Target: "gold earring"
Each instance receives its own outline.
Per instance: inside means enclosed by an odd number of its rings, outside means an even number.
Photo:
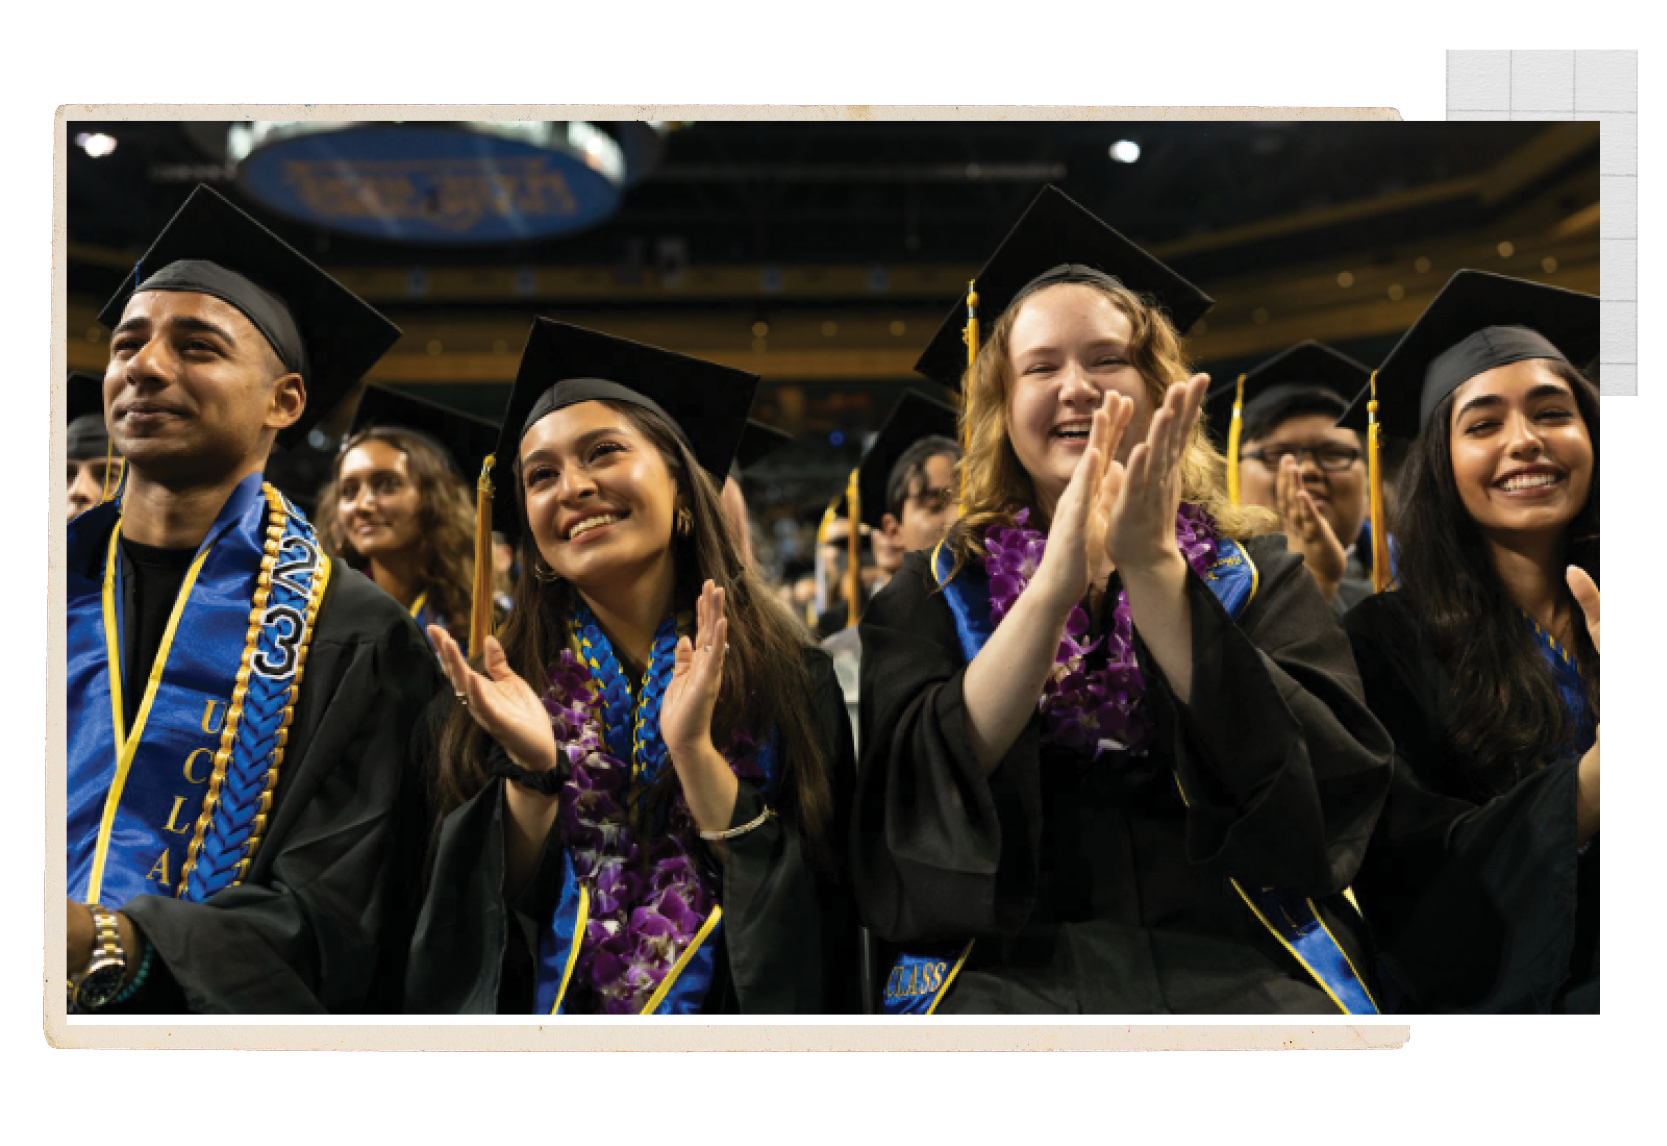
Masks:
[[[539,558],[535,557],[533,565],[534,578],[544,583],[553,583],[561,579],[559,575]]]
[[[693,526],[692,512],[686,507],[681,507],[675,513],[675,528],[678,535],[686,537],[692,532]]]

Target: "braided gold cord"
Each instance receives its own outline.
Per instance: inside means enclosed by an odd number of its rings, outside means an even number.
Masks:
[[[247,695],[251,661],[259,643],[263,615],[270,593],[271,577],[288,516],[281,498],[270,484],[262,484],[271,517],[250,615],[250,625],[230,704],[224,718],[214,767],[175,892],[176,897],[184,895],[218,804]],[[312,630],[330,571],[330,561],[321,555],[321,562],[310,596],[296,674],[286,704],[264,790],[244,856],[231,886],[242,881],[261,839],[287,741]]]

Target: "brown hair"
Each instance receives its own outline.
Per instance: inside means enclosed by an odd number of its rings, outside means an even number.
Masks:
[[[964,562],[984,555],[984,534],[993,524],[1009,525],[1020,510],[1030,508],[1034,517],[1040,511],[1033,482],[1012,446],[1007,419],[1012,384],[1009,347],[1012,328],[1025,300],[1048,286],[1020,293],[997,320],[962,385],[967,398],[963,414],[966,455],[960,463],[965,475],[961,517],[949,535],[957,571]],[[1079,283],[1102,293],[1132,324],[1127,358],[1144,380],[1154,408],[1162,404],[1167,387],[1190,378],[1191,368],[1172,323],[1156,302],[1119,284],[1090,281]],[[1225,459],[1210,441],[1202,418],[1181,461],[1183,499],[1207,509],[1223,535],[1238,541],[1277,528],[1277,518],[1261,507],[1232,504],[1225,491]]]
[[[393,427],[374,426],[351,437],[334,459],[330,479],[319,493],[317,533],[322,548],[362,571],[370,562],[351,545],[342,528],[337,508],[341,463],[350,450],[368,441],[381,441],[403,453],[419,496],[419,539],[424,586],[432,606],[453,634],[468,632],[472,596],[474,511],[472,491],[441,452],[419,435]]]
[[[706,579],[724,590],[730,655],[723,659],[722,681],[712,723],[713,743],[726,746],[739,731],[762,737],[774,726],[779,735],[776,809],[799,825],[817,861],[831,867],[833,854],[828,830],[833,810],[827,768],[831,762],[815,720],[802,630],[760,577],[745,565],[724,518],[717,488],[680,437],[657,415],[633,404],[601,401],[626,419],[658,449],[693,520],[688,536],[670,535],[675,572],[674,609],[692,609]],[[577,591],[565,580],[547,582],[525,574],[516,581],[509,618],[498,636],[510,666],[540,696],[550,687],[546,669],[569,644]],[[481,790],[491,778],[485,762],[491,741],[460,706],[452,706],[442,735],[435,775],[437,821]],[[542,562],[527,519],[518,456],[511,467],[515,480],[500,484],[498,496],[515,496],[521,530],[517,551],[523,571],[539,568]],[[676,771],[668,766],[648,795],[649,818],[677,792]]]

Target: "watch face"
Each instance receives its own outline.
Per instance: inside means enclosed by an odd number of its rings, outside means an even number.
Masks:
[[[76,1003],[81,1009],[95,1010],[107,1005],[119,992],[125,972],[125,966],[120,962],[112,960],[94,966],[82,979],[76,991]]]

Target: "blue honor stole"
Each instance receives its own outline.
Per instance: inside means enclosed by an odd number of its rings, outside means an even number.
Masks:
[[[140,894],[173,895],[199,902],[243,879],[264,836],[312,631],[331,569],[305,517],[256,473],[238,484],[212,525],[183,580],[131,729],[126,727],[122,691],[126,681],[120,659],[124,631],[119,501],[106,502],[79,515],[69,526],[67,639],[68,755],[67,885],[70,898],[115,909]]]
[[[637,695],[633,697],[608,638],[590,610],[581,601],[574,617],[574,642],[601,694],[603,734],[610,755],[630,767],[625,809],[640,847],[646,851],[649,836],[664,825],[643,825],[639,805],[641,796],[671,762],[659,729],[661,707],[671,678],[678,633],[678,618],[668,618],[657,631],[648,666]],[[535,1014],[562,1014],[577,959],[590,919],[590,889],[576,876],[570,852],[564,849],[559,897],[551,922],[540,934],[535,973]],[[640,1014],[685,1015],[700,1014],[715,977],[723,908],[716,904],[645,1005]],[[774,730],[759,746],[757,759],[767,793],[774,791],[776,738]]]
[[[1571,652],[1558,643],[1553,636],[1524,613],[1527,623],[1535,635],[1537,646],[1550,667],[1553,679],[1574,731],[1574,750],[1582,754],[1590,749],[1597,736],[1597,720],[1590,709],[1579,667]]]
[[[1324,923],[1312,899],[1273,889],[1248,889],[1233,879],[1231,884],[1260,921],[1346,1014],[1375,1014],[1379,1011],[1349,958]],[[968,564],[956,575],[951,551],[941,542],[932,556],[933,571],[952,613],[963,654],[969,664],[992,635],[988,580],[981,568]],[[969,940],[952,966],[944,959],[903,954],[896,960],[881,999],[884,1014],[931,1014],[937,1009],[971,951],[973,942]],[[1232,539],[1218,538],[1215,562],[1203,573],[1205,582],[1231,617],[1236,619],[1255,594],[1259,576],[1247,551]]]

